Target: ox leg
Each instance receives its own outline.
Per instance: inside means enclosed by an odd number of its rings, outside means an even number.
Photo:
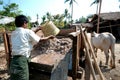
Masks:
[[[114,53],[111,53],[111,57],[110,64],[111,68],[115,68],[115,57]]]
[[[115,68],[115,55],[114,50],[111,49],[111,57],[110,64],[111,68]]]
[[[108,51],[103,52],[105,53],[106,60],[105,65],[107,65],[108,67],[109,57]]]

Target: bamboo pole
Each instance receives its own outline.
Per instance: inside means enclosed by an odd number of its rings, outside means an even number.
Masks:
[[[95,57],[95,54],[91,45],[87,37],[87,34],[85,30],[85,35],[86,39],[91,51],[93,58],[95,62],[95,66],[100,76],[101,80],[105,80],[105,78],[102,73],[97,63],[97,61]]]
[[[77,71],[79,68],[79,56],[80,52],[79,54],[80,48],[80,34],[78,34],[77,37],[77,56],[76,54],[77,62]],[[76,26],[76,32],[77,32],[79,28]]]
[[[89,50],[87,44],[87,42],[85,38],[84,34],[81,27],[80,28],[80,32],[81,30],[82,37],[84,41],[86,53],[87,53],[87,59],[92,73],[93,77],[94,80],[98,80],[97,79],[95,75],[95,73],[91,60],[89,53],[90,55]]]

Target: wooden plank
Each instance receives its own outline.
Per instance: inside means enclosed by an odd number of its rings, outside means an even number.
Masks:
[[[76,37],[80,34],[80,31],[75,31],[77,32],[73,32],[69,33],[69,36]]]
[[[31,58],[31,62],[38,63],[38,64],[42,64],[52,66],[58,63],[64,58],[66,54],[65,55],[53,53],[49,53],[45,54],[44,53],[40,55],[38,55],[36,56]]]
[[[74,29],[60,29],[60,31],[58,35],[58,36],[62,35],[67,36],[65,35],[69,35],[69,33],[77,31]]]

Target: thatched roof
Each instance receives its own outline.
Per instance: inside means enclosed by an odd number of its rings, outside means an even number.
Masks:
[[[102,13],[100,14],[100,18],[104,20],[119,20],[120,18],[120,12],[111,12],[107,13]],[[96,19],[98,16],[99,15],[95,14],[92,20],[92,21]]]
[[[116,20],[120,19],[120,12],[111,12],[109,13],[101,13],[100,17],[105,20]]]

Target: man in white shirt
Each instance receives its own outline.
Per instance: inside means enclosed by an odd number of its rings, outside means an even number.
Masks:
[[[20,15],[16,17],[15,20],[16,30],[12,32],[11,38],[12,48],[12,52],[11,54],[12,56],[10,64],[10,80],[29,80],[29,72],[28,63],[28,59],[30,55],[30,52],[32,48],[33,44],[34,42],[34,44],[40,41],[41,40],[46,40],[54,38],[54,36],[52,36],[41,38],[35,34],[32,30],[28,29],[27,28],[28,24],[28,20],[26,16],[22,15]]]

